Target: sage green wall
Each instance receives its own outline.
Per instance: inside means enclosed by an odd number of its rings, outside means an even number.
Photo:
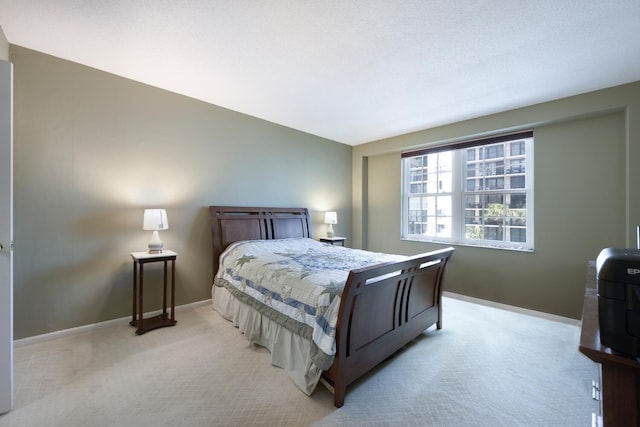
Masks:
[[[178,305],[209,299],[212,279],[211,240],[207,205],[308,207],[312,213],[315,236],[324,235],[323,211],[338,210],[339,222],[335,231],[348,236],[351,228],[351,147],[287,128],[17,46],[10,45],[10,57],[14,65],[15,91],[14,179],[15,205],[14,238],[15,335],[16,339],[127,316],[131,314],[132,251],[145,250],[151,232],[141,230],[143,208],[166,207],[170,229],[160,233],[166,247],[178,251],[176,300]],[[151,286],[160,276],[159,264],[145,268],[147,311],[161,307],[160,292]]]
[[[635,226],[640,223],[639,169],[634,165],[640,164],[640,82],[578,96],[361,145],[354,148],[353,164],[354,206],[353,237],[356,244],[371,250],[412,254],[437,248],[441,245],[404,241],[400,240],[400,222],[401,184],[400,153],[416,147],[479,136],[495,131],[534,128],[535,216],[535,249],[533,253],[458,246],[446,276],[446,290],[461,294],[578,319],[581,315],[587,261],[594,259],[602,248],[612,246],[635,246]]]

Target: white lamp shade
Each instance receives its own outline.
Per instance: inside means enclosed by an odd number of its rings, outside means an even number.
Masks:
[[[336,212],[328,211],[330,212],[325,212],[324,223],[329,224],[337,224],[337,214]]]
[[[151,230],[155,231],[160,230],[164,230],[168,229],[168,222],[166,213],[166,209],[145,209],[144,213],[143,226],[143,230]]]

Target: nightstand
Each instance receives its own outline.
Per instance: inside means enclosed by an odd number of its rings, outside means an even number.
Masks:
[[[175,263],[178,253],[168,250],[164,250],[160,253],[138,252],[132,252],[131,254],[133,261],[133,299],[132,320],[130,324],[137,327],[136,334],[140,335],[151,330],[162,327],[172,326],[176,324],[175,315]],[[153,262],[164,262],[163,309],[160,315],[146,319],[143,318],[144,313],[143,296],[144,265]],[[167,284],[168,262],[171,262],[171,309],[170,318],[167,312]]]
[[[327,237],[323,237],[319,239],[319,241],[324,243],[328,243],[332,245],[339,243],[340,243],[343,247],[346,239],[346,237],[330,237],[332,238]]]

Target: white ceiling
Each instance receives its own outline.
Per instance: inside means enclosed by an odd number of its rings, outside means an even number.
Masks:
[[[621,84],[640,80],[640,0],[211,0],[0,0],[0,25],[10,43],[26,47],[350,145],[357,144]]]

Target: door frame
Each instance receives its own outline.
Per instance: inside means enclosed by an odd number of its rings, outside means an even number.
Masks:
[[[13,244],[13,64],[5,60],[0,60],[0,243],[1,247],[0,252],[0,414],[10,411],[13,405]]]

